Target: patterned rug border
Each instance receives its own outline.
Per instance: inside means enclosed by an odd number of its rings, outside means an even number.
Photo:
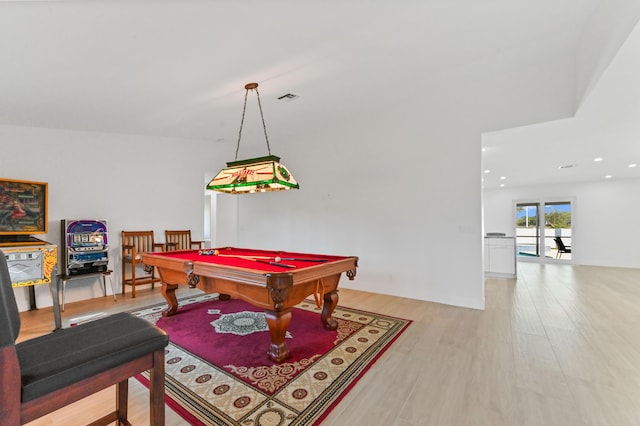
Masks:
[[[223,410],[206,401],[169,374],[166,375],[165,386],[166,390],[165,403],[191,425],[208,425],[231,426],[259,425],[265,407],[282,412],[282,419],[290,422],[276,423],[280,425],[296,426],[319,425],[392,345],[407,329],[414,321],[339,305],[334,313],[335,318],[339,312],[343,312],[385,320],[391,320],[394,325],[388,329],[380,339],[369,346],[316,397],[300,410],[286,404],[279,396],[280,391],[273,395],[262,394],[264,401],[256,405],[238,420],[227,414]],[[167,303],[161,302],[141,307],[128,311],[139,316],[160,315]],[[237,381],[233,375],[219,367],[204,360],[180,346],[170,343],[169,346],[205,364],[217,373],[227,376]],[[218,299],[218,294],[205,294],[178,299],[181,306],[194,303],[199,303]],[[305,300],[295,307],[318,313],[322,310],[316,307],[314,300]],[[148,374],[135,376],[143,385],[148,386]],[[314,365],[333,353],[336,348],[319,358]],[[293,418],[286,418],[283,407]],[[289,383],[282,391],[289,388]],[[258,394],[263,393],[256,389]]]

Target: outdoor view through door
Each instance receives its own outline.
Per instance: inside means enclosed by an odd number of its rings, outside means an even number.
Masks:
[[[572,260],[572,201],[555,201],[553,202],[524,202],[515,204],[515,220],[517,256],[522,258],[527,257],[549,260]]]

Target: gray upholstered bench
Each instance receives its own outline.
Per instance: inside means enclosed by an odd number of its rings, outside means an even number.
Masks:
[[[116,410],[91,424],[104,425],[117,421],[121,424],[130,424],[127,420],[128,378],[150,369],[150,425],[164,425],[164,351],[169,339],[163,331],[144,320],[127,313],[120,313],[19,343],[15,344],[20,328],[20,319],[7,268],[4,254],[0,253],[0,369],[0,418],[3,426],[21,425],[110,386],[116,384]]]

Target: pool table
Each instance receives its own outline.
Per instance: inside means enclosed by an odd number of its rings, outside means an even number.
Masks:
[[[323,302],[321,320],[324,328],[335,331],[338,322],[331,316],[338,302],[337,288],[343,271],[350,280],[355,278],[358,256],[341,256],[225,247],[214,249],[142,253],[143,264],[155,266],[162,281],[162,293],[168,304],[163,316],[175,315],[178,311],[178,303],[175,292],[179,285],[194,286],[208,293],[219,293],[222,300],[236,297],[265,310],[271,341],[267,354],[272,361],[280,363],[287,359],[290,353],[285,340],[286,333],[291,319],[291,308],[313,294],[319,306]]]

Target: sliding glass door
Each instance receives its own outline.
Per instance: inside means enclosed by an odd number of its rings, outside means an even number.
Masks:
[[[553,262],[558,261],[572,261],[573,245],[572,212],[572,201],[533,201],[531,202],[519,202],[515,204],[515,229],[517,252],[517,256],[522,259],[527,258]]]
[[[560,202],[549,202],[545,203],[545,245],[546,249],[544,257],[562,260],[572,260],[572,204],[568,201],[562,201]]]
[[[538,219],[540,215],[540,203],[518,203],[516,206],[516,231],[515,233],[516,237],[517,257],[539,257],[541,253],[540,246],[540,234],[538,224]]]

